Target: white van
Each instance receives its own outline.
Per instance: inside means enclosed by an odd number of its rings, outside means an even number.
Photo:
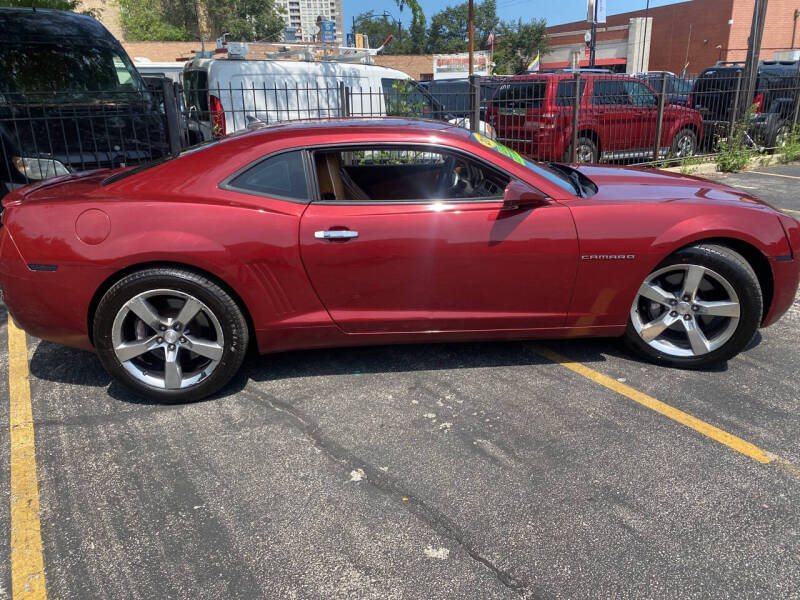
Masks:
[[[134,57],[133,62],[136,69],[142,76],[158,75],[166,77],[176,83],[182,83],[183,63],[179,62],[162,62],[152,61],[146,58],[140,57]]]
[[[200,132],[202,139],[210,139],[244,129],[250,124],[261,122],[272,123],[289,120],[351,116],[415,116],[446,121],[469,128],[469,119],[453,117],[427,92],[402,71],[375,65],[329,61],[263,60],[196,58],[185,63],[183,73],[184,95],[190,121]],[[480,133],[495,138],[494,128],[482,121],[479,126]]]

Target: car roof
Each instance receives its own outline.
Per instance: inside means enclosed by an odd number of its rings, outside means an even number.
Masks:
[[[560,72],[558,73],[527,73],[515,75],[506,80],[510,82],[529,81],[557,79],[573,79],[576,72]],[[617,73],[602,73],[581,71],[581,80],[592,79],[626,79],[630,77],[627,74]]]
[[[2,7],[0,11],[0,42],[11,43],[44,43],[67,40],[76,45],[91,45],[101,41],[110,44],[119,44],[116,40],[101,23],[92,16],[65,11],[41,9]]]
[[[227,137],[270,136],[278,135],[282,137],[289,135],[301,135],[305,133],[320,135],[345,131],[361,134],[372,132],[377,133],[402,133],[429,134],[433,133],[442,134],[456,138],[467,138],[470,134],[469,130],[442,122],[423,119],[395,117],[366,118],[358,117],[348,117],[346,118],[337,118],[311,119],[278,123],[271,125],[257,126],[251,129],[235,133]]]
[[[274,68],[276,73],[253,72],[249,75],[281,74],[287,71],[315,74],[322,71],[325,76],[336,77],[344,73],[353,73],[382,75],[389,78],[402,79],[411,79],[408,74],[397,69],[380,65],[351,62],[319,61],[308,61],[288,59],[259,59],[201,58],[193,58],[183,64],[185,70],[204,70],[209,72],[213,69],[228,69],[232,71],[246,71],[252,67],[265,69]]]

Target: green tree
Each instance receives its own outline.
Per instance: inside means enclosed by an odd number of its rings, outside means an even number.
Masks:
[[[198,10],[206,14],[206,27],[211,37],[215,38],[224,33],[230,34],[230,38],[237,41],[274,41],[280,39],[284,25],[273,0],[116,0],[120,4],[122,25],[125,30],[127,39],[145,41],[184,41],[196,39],[200,36]]]
[[[431,53],[456,53],[468,51],[469,32],[468,27],[468,17],[469,11],[467,1],[454,6],[449,6],[443,10],[433,15],[427,37],[426,50]],[[474,25],[474,46],[477,51],[484,48],[490,32],[497,27],[499,22],[496,12],[496,0],[485,0],[475,6]]]
[[[546,24],[543,19],[535,20],[525,23],[521,19],[516,22],[502,22],[496,33],[497,39],[494,57],[495,67],[494,72],[498,74],[512,74],[524,71],[537,54],[543,55],[547,47],[548,41],[546,30]]]
[[[424,53],[427,45],[427,36],[426,19],[418,0],[395,0],[401,13],[407,5],[412,13],[412,20],[409,29],[408,41],[406,45],[407,53],[412,54],[419,54]]]
[[[125,33],[126,39],[138,41],[186,41],[196,38],[195,32],[197,27],[195,18],[194,27],[172,23],[167,20],[164,8],[158,0],[119,0],[121,23]]]
[[[63,10],[77,12],[80,4],[80,0],[6,0],[2,6],[31,8],[32,7],[46,9]],[[85,11],[79,11],[85,14],[89,14],[96,15],[97,10],[89,10]]]
[[[391,35],[395,35],[392,41],[383,52],[383,54],[404,54],[409,37],[408,30],[385,15],[376,15],[373,10],[359,14],[356,18],[354,24],[354,31],[360,33],[368,35],[369,41],[371,47],[376,47],[384,41]]]
[[[274,0],[204,0],[208,21],[208,28],[215,37],[224,33],[229,33],[231,39],[238,41],[273,41],[281,39],[281,35],[285,25],[275,6]]]

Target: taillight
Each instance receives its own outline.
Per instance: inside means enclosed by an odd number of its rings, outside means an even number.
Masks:
[[[220,100],[215,95],[209,95],[209,105],[211,117],[212,129],[212,137],[217,138],[225,137],[226,127],[225,115]]]
[[[753,107],[754,113],[759,114],[762,112],[764,98],[763,93],[758,93],[754,98],[753,103]]]

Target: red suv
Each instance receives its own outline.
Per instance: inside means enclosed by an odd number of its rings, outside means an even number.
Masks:
[[[655,91],[642,81],[631,76],[593,73],[580,76],[580,106],[578,122],[577,162],[594,163],[601,159],[620,160],[652,157],[657,123],[658,97]],[[572,140],[572,128],[575,87],[575,75],[567,72],[518,75],[511,78],[499,88],[488,107],[487,118],[496,129],[498,140],[523,154],[539,160],[569,160]],[[696,110],[667,103],[664,110],[659,152],[661,156],[686,157],[694,154],[702,137],[702,117]]]

